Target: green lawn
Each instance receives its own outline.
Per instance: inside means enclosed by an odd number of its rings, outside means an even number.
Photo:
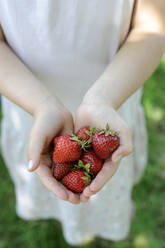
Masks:
[[[165,155],[164,151],[165,143],[165,56],[159,67],[154,74],[145,85],[144,90],[143,103],[146,115],[149,138],[149,159],[146,171],[141,183],[136,186],[133,191],[133,198],[136,202],[137,208],[136,216],[133,222],[130,234],[127,240],[115,243],[104,240],[100,238],[97,238],[86,248],[165,248],[165,161]],[[17,217],[15,211],[15,200],[13,184],[10,179],[2,158],[0,158],[0,242],[0,248],[67,248],[71,247],[64,240],[60,224],[54,220],[47,220],[26,222]]]

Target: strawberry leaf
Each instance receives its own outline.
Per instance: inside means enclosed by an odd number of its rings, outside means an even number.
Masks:
[[[88,174],[86,175],[86,172],[85,174],[86,176],[81,177],[83,179],[84,183],[86,186],[90,184],[91,180],[89,175]]]
[[[79,140],[80,136],[81,135],[75,136],[77,135],[71,135],[73,136],[69,139],[75,141],[76,141],[81,145],[81,149],[85,150],[84,151],[88,148],[90,147],[90,146],[87,141],[81,140]]]
[[[92,142],[93,131],[92,133],[91,128],[89,132],[89,130],[87,130],[84,132],[90,136],[90,137],[87,142],[89,144],[93,143]]]
[[[89,135],[90,137],[90,133],[91,134],[89,130],[85,130],[85,133]]]
[[[87,141],[82,140],[81,143],[81,150],[82,148],[85,152],[87,148],[91,147],[91,145],[87,143],[89,142]]]
[[[90,128],[90,132],[93,134],[94,134],[101,129],[97,128],[91,126]]]
[[[112,131],[109,132],[111,136],[116,136],[116,133]]]
[[[108,123],[106,125],[106,131],[109,131],[110,129],[110,127]]]
[[[74,136],[70,138],[71,140],[79,142],[77,141],[79,141],[78,136]]]
[[[106,132],[103,130],[101,131],[100,131],[98,135],[100,135]]]
[[[91,167],[90,163],[84,164],[82,160],[79,160],[78,165],[73,166],[77,169],[84,169],[85,171],[86,173],[87,171],[87,176],[89,172],[90,174],[90,165]]]
[[[86,172],[89,173],[90,173],[90,165],[91,167],[90,163],[87,163],[85,166]]]

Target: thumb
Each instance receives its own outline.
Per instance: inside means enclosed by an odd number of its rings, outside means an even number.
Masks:
[[[40,161],[41,154],[44,148],[45,144],[46,137],[43,134],[38,127],[37,123],[34,123],[31,130],[30,135],[28,150],[28,161],[29,159],[28,166],[28,171],[32,172],[33,171],[37,169],[39,165]]]

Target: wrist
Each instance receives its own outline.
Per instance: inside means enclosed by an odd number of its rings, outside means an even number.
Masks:
[[[39,115],[41,114],[49,111],[50,112],[58,111],[62,110],[62,105],[58,99],[50,93],[48,92],[46,92],[44,96],[41,98],[40,103],[35,106],[33,113],[34,117]]]

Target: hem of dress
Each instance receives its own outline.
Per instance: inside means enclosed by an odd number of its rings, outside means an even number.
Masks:
[[[85,234],[87,235],[82,235],[82,239],[77,241],[76,242],[76,238],[71,238],[71,240],[65,232],[62,224],[62,220],[57,216],[48,215],[46,216],[39,214],[41,215],[36,216],[36,213],[35,216],[31,215],[26,215],[22,213],[21,212],[16,206],[16,213],[18,217],[26,221],[32,221],[43,220],[54,219],[59,222],[61,223],[63,233],[65,241],[70,245],[75,246],[83,245],[84,242],[91,237],[92,237],[92,240],[97,237],[104,239],[108,241],[116,242],[124,240],[128,237],[130,229],[130,224],[127,230],[123,234],[119,235],[111,235],[103,233],[92,232]]]

